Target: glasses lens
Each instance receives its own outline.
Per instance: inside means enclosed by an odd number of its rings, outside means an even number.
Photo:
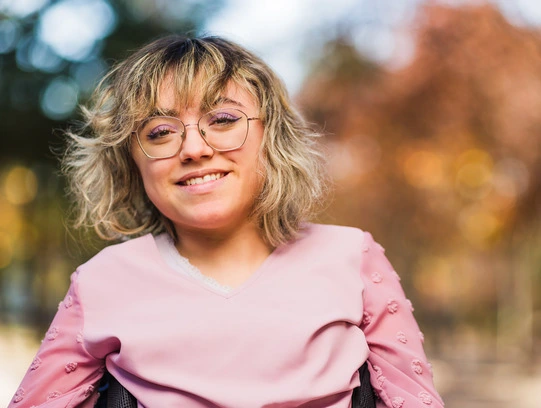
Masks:
[[[147,155],[156,158],[161,158],[170,157],[178,153],[182,142],[182,138],[184,131],[184,124],[179,120],[172,117],[155,117],[149,119],[143,123],[137,133],[138,138],[142,148]]]
[[[198,124],[201,134],[210,146],[217,150],[232,150],[241,147],[246,140],[248,128],[248,120],[246,115],[242,112],[236,109],[220,109],[209,112],[201,117]]]

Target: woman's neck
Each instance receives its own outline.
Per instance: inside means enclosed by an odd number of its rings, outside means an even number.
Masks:
[[[232,231],[223,232],[211,231],[191,231],[177,228],[177,234],[179,238],[176,244],[176,249],[204,274],[211,277],[222,284],[233,287],[239,286],[251,276],[270,254],[274,249],[265,242],[258,228],[250,222]]]

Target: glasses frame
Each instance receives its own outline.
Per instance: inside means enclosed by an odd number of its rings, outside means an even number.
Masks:
[[[179,154],[182,149],[182,143],[185,138],[188,126],[197,126],[198,133],[207,145],[216,152],[227,152],[239,149],[244,145],[248,137],[250,121],[257,120],[262,120],[258,117],[250,117],[244,112],[236,108],[218,108],[205,113],[198,119],[197,123],[186,124],[177,117],[162,115],[155,116],[147,118],[138,126],[137,130],[132,132],[136,137],[137,142],[141,150],[147,158],[158,160],[171,158]],[[241,144],[235,147],[226,149],[218,149],[211,145],[206,138],[200,127],[200,122],[205,116],[214,112],[222,111],[224,110],[232,110],[241,113],[247,120],[246,133]],[[183,127],[183,131],[180,137],[182,140],[177,151],[173,154],[166,156],[153,156],[148,154],[143,147],[142,143],[139,136],[140,130],[147,120],[156,118],[160,118],[173,119],[179,121]]]

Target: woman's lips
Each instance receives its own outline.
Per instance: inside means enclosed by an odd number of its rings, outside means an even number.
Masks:
[[[226,174],[227,173],[220,172],[216,172],[214,173],[210,173],[203,176],[201,176],[191,177],[187,179],[180,182],[181,183],[178,184],[187,186],[204,184],[210,181],[214,181],[219,179],[225,176]]]

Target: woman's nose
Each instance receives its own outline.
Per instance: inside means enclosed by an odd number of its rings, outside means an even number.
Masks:
[[[187,124],[185,127],[185,132],[179,155],[182,161],[199,160],[203,158],[213,157],[214,151],[206,142],[201,135],[197,124]]]

